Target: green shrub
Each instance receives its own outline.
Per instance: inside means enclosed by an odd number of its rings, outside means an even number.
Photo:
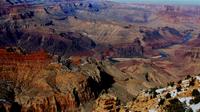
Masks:
[[[200,92],[196,89],[193,89],[192,94],[192,96],[196,97],[194,96],[200,96]]]
[[[194,86],[195,84],[195,79],[193,77],[189,84],[189,86]]]
[[[155,91],[159,88],[156,87],[154,88],[150,88],[149,91],[150,95],[151,94],[155,92],[157,92]]]
[[[165,99],[171,98],[171,94],[169,93],[167,93],[165,97],[167,98]]]
[[[6,112],[6,109],[2,103],[0,103],[0,112]]]
[[[173,87],[175,85],[174,82],[170,82],[166,85]]]
[[[180,80],[179,79],[178,84],[181,84],[182,82],[182,80]]]
[[[200,96],[196,96],[195,98],[190,101],[190,104],[196,104],[200,102]]]
[[[165,99],[161,99],[158,104],[159,106],[164,105]]]
[[[190,108],[188,108],[184,111],[187,112],[192,112],[194,111]]]
[[[145,76],[146,81],[150,82],[148,81],[150,81],[149,78],[149,73],[147,72],[144,74]]]
[[[190,74],[189,76],[188,74],[185,79],[187,79],[191,78]]]
[[[175,99],[169,100],[169,102],[170,104],[165,106],[164,108],[166,111],[167,112],[185,112],[186,108],[185,104],[181,103],[176,97]]]
[[[176,88],[177,92],[180,92],[182,88],[181,86],[177,86]]]
[[[154,88],[150,88],[149,90],[149,94],[152,94],[152,98],[155,98],[157,96],[157,92],[155,91],[159,88],[156,87]]]

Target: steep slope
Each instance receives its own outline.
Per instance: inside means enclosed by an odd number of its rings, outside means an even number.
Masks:
[[[1,55],[0,60],[0,74],[2,86],[1,85],[2,90],[0,93],[1,105],[1,109],[7,109],[7,111],[12,111],[12,110],[25,112],[30,111],[38,111],[43,112],[50,111],[54,112],[59,111],[78,111],[80,105],[84,104],[91,100],[96,98],[103,89],[107,89],[112,82],[112,77],[106,74],[102,74],[100,70],[93,64],[87,64],[81,67],[80,71],[74,72],[69,70],[68,66],[65,66],[61,64],[57,64],[56,62],[52,61],[51,57],[43,51],[29,54],[21,54],[20,50],[13,48],[8,48],[7,50],[1,49],[0,52]],[[109,79],[109,83],[104,81]],[[85,69],[89,67],[92,69]]]
[[[121,111],[119,112],[131,111],[136,112],[134,111],[149,112],[172,112],[170,111],[179,112],[198,112],[200,109],[200,98],[199,100],[200,94],[200,85],[199,87],[200,80],[200,76],[190,77],[192,76],[188,76],[183,80],[181,80],[177,83],[172,82],[168,83],[168,86],[163,88],[153,88],[140,92],[136,98],[124,105],[124,104],[120,103],[120,100],[115,95],[111,94],[104,94],[99,97],[96,101],[94,108],[94,112],[109,111]]]
[[[38,31],[34,32],[33,30],[31,31],[25,30],[21,30],[17,28],[12,28],[11,26],[15,27],[19,27],[17,25],[13,24],[5,24],[1,26],[0,31],[0,47],[15,46],[20,47],[27,51],[28,52],[36,51],[42,49],[53,55],[68,56],[74,54],[78,52],[87,51],[95,47],[96,46],[95,42],[90,39],[87,37],[79,33],[73,32],[69,32],[57,34],[53,34],[46,32],[42,32]]]
[[[199,103],[200,102],[198,99],[200,94],[199,93],[199,76],[195,76],[197,77],[188,77],[188,78],[181,81],[178,82],[180,83],[174,83],[176,84],[170,83],[173,84],[168,86],[168,87],[158,89],[154,89],[148,90],[152,92],[147,93],[149,92],[147,91],[146,93],[144,92],[139,95],[134,102],[129,104],[129,105],[131,108],[131,110],[138,111],[155,111],[159,112],[172,111],[191,111],[196,112],[200,110]]]
[[[128,89],[129,93],[134,93],[136,96],[138,92],[146,88],[149,88],[157,86],[162,86],[167,84],[168,80],[165,80],[167,76],[167,78],[172,81],[172,80],[177,79],[175,75],[172,75],[166,71],[162,69],[163,68],[159,66],[155,64],[154,64],[149,60],[142,59],[138,59],[138,60],[129,61],[125,61],[117,63],[115,66],[122,71],[130,76],[125,83],[126,83],[126,88]]]

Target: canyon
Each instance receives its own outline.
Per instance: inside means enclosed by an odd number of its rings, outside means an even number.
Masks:
[[[107,108],[114,112],[123,111],[140,111],[148,112],[151,108],[145,109],[146,105],[155,101],[151,99],[140,101],[140,94],[144,98],[144,93],[140,92],[157,87],[164,87],[171,82],[177,82],[189,75],[195,76],[200,73],[199,69],[200,51],[200,6],[195,6],[142,4],[130,3],[126,4],[103,0],[5,0],[0,1],[0,90],[0,111],[11,112],[27,112],[31,111],[40,112],[77,112],[81,111],[86,112],[108,112]],[[160,108],[156,111],[165,111]],[[154,104],[154,110],[157,109]],[[195,84],[199,82],[195,81]]]

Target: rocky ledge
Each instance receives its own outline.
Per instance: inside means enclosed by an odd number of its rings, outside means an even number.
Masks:
[[[73,60],[71,61],[70,66],[72,68],[68,68],[67,64],[64,65],[63,60],[60,64],[56,61],[53,61],[51,57],[43,51],[39,51],[34,53],[28,54],[24,54],[19,51],[21,50],[11,49],[6,50],[2,49],[0,51],[1,55],[0,60],[0,81],[1,85],[0,98],[0,110],[9,112],[11,111],[18,112],[16,111],[27,112],[33,111],[38,112],[42,112],[79,111],[82,104],[84,104],[91,100],[95,100],[102,90],[106,89],[110,82],[103,81],[104,79],[111,78],[104,72],[95,64],[95,60],[88,62],[90,60],[87,60],[83,63],[81,67],[79,66],[75,70],[76,66],[72,66]]]

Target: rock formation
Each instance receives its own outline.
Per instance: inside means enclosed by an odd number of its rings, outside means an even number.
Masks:
[[[2,90],[0,95],[1,99],[1,105],[2,103],[1,109],[7,109],[7,111],[11,111],[13,107],[18,109],[15,111],[20,111],[24,112],[31,111],[44,112],[49,111],[53,112],[60,111],[78,111],[80,105],[89,101],[96,98],[101,91],[101,90],[106,89],[108,82],[102,81],[109,77],[99,71],[97,67],[90,64],[85,65],[82,67],[80,72],[71,72],[64,69],[63,65],[52,62],[51,57],[43,51],[29,54],[22,54],[11,49],[5,50],[1,49],[0,54],[1,52],[0,63],[1,63],[0,70],[0,74],[2,85]],[[92,69],[87,69],[89,67]],[[14,107],[17,105],[19,107]]]
[[[117,99],[118,98],[109,94],[105,94],[101,96],[96,100],[96,104],[94,108],[96,108],[92,111],[95,112],[109,112],[107,111],[112,112],[119,112],[120,110],[120,101]]]

